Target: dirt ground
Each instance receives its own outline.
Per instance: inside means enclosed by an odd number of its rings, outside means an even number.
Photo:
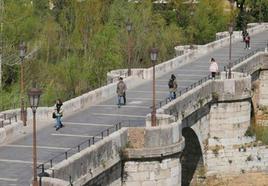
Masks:
[[[205,185],[208,186],[268,186],[268,173],[245,173],[238,176],[231,177],[225,178],[220,178],[212,177],[207,179]]]

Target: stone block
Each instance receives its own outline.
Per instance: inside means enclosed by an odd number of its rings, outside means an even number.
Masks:
[[[155,186],[156,185],[156,181],[143,181],[141,185],[144,186]]]
[[[156,174],[156,179],[164,179],[172,177],[171,176],[171,170],[169,169],[161,169],[163,170],[159,170],[158,174]]]
[[[129,181],[137,181],[142,182],[146,180],[149,180],[150,179],[150,175],[149,172],[144,171],[142,172],[136,172],[128,173],[127,171],[127,176],[128,174],[127,179]]]
[[[142,186],[142,183],[138,181],[125,181],[127,182],[123,182],[123,186]]]
[[[153,128],[147,128],[144,138],[144,146],[148,148],[149,147],[159,147],[160,145],[160,136],[161,132],[159,128],[157,127]]]
[[[171,177],[177,177],[181,175],[181,172],[179,171],[181,171],[179,167],[181,165],[176,164],[174,168],[173,166],[171,169]]]
[[[125,162],[124,166],[124,170],[127,172],[138,172],[138,167],[139,167],[138,163],[139,164],[138,162],[128,161],[129,162]],[[143,171],[145,169],[143,169],[139,170],[139,171]]]

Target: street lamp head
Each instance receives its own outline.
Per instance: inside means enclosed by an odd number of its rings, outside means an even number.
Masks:
[[[28,92],[28,94],[30,105],[33,111],[37,111],[36,110],[39,104],[41,93],[42,95],[42,91],[40,89],[36,88],[31,88]]]
[[[157,61],[158,49],[156,48],[152,48],[150,52],[151,61],[154,63]]]
[[[19,46],[19,56],[22,60],[25,56],[26,54],[26,47],[25,42],[21,42]]]
[[[126,28],[129,34],[132,30],[132,22],[130,22],[129,18],[126,23]]]

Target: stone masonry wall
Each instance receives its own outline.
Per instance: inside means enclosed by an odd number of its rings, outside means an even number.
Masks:
[[[55,165],[50,169],[46,170],[49,174],[55,178],[67,181],[69,180],[69,176],[71,176],[74,185],[83,185],[96,178],[96,181],[102,185],[108,185],[116,181],[115,175],[110,172],[109,170],[117,165],[121,160],[120,153],[122,148],[126,147],[127,141],[127,128],[123,128],[113,133],[96,143],[63,161]],[[98,176],[105,172],[106,170],[107,173],[102,180],[102,182],[99,182]],[[121,179],[121,174],[118,179],[122,180]],[[121,172],[121,165],[119,170]]]
[[[260,76],[259,80],[260,78],[259,94],[259,98],[258,102],[260,106],[268,106],[268,71],[262,71],[260,72]]]
[[[243,137],[250,124],[251,116],[250,118],[251,108],[251,103],[248,101],[242,101],[244,102],[224,103],[212,104],[209,116],[210,114],[210,137],[213,138],[219,139],[224,138],[228,139],[237,138]]]
[[[224,139],[219,139],[209,138],[209,145],[208,150],[205,155],[206,161],[207,172],[207,176],[218,175],[226,175],[226,176],[230,175],[239,174],[247,172],[262,172],[260,171],[267,172],[268,170],[268,148],[260,143],[255,141],[255,138],[247,137],[240,137],[242,138]]]
[[[167,158],[169,159],[165,159],[162,161],[150,161],[146,162],[130,161],[126,162],[125,165],[124,170],[126,174],[124,175],[127,179],[127,181],[123,183],[123,186],[180,186],[181,184],[181,166],[179,158]]]

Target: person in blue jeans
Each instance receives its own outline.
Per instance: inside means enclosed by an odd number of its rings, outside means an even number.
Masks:
[[[58,100],[57,98],[56,103],[54,107],[54,111],[56,118],[55,117],[56,121],[56,130],[58,130],[63,127],[63,125],[61,119],[63,115],[63,111],[62,106],[63,105],[61,100],[59,98]]]
[[[118,96],[118,106],[120,109],[121,103],[121,99],[122,97],[124,102],[123,105],[127,104],[126,103],[126,93],[127,87],[125,83],[123,82],[123,78],[121,77],[120,76],[119,81],[117,84],[117,87],[116,91]]]
[[[178,85],[176,81],[176,76],[173,74],[172,74],[170,79],[168,83],[169,91],[169,97],[170,101],[174,99],[176,99],[176,93]]]

